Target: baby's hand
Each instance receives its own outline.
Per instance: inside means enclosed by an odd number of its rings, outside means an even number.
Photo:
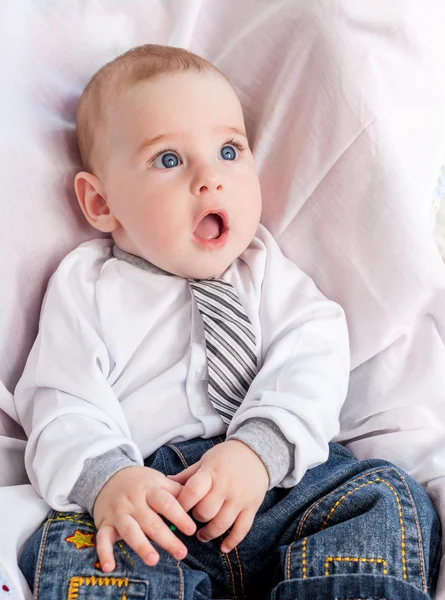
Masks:
[[[96,537],[98,558],[104,572],[109,572],[115,569],[113,543],[122,538],[148,566],[153,566],[159,561],[159,555],[149,541],[148,537],[177,559],[183,559],[187,554],[187,549],[160,516],[161,514],[186,535],[192,535],[196,530],[196,525],[177,500],[183,486],[169,479],[154,469],[143,467],[128,467],[119,471],[109,479],[98,494],[94,507],[94,519],[98,532]]]
[[[221,551],[228,553],[245,538],[251,527],[257,511],[263,500],[269,484],[269,477],[263,462],[247,445],[237,440],[227,440],[206,452],[201,460],[177,475],[168,477],[185,486],[177,498],[185,511],[192,509],[194,518],[201,522],[209,522],[206,526],[200,529],[197,536],[200,541],[206,542],[218,537],[232,527],[231,531],[221,545]]]

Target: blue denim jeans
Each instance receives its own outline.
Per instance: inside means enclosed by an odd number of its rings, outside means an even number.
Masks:
[[[211,599],[260,600],[268,598],[274,600],[318,599],[417,600],[429,598],[433,594],[440,555],[440,524],[435,511],[423,488],[395,466],[382,460],[357,461],[349,451],[338,445],[331,444],[329,460],[325,463],[308,471],[302,481],[292,489],[276,488],[268,492],[249,533],[242,543],[228,554],[220,553],[221,539],[206,543],[176,532],[190,550],[187,558],[180,563],[158,547],[160,562],[154,567],[147,567],[124,542],[115,544],[116,570],[108,575],[101,571],[95,548],[95,528],[90,515],[52,512],[24,547],[19,564],[36,598],[44,600],[68,600],[104,598],[126,600],[206,600]],[[162,447],[146,460],[146,465],[167,474],[177,473],[197,461],[213,445],[221,443],[222,437],[208,440],[198,439]]]

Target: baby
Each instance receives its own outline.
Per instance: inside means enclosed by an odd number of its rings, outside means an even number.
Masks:
[[[339,431],[339,413],[348,388],[349,354],[346,321],[341,307],[323,297],[311,280],[283,256],[268,230],[260,225],[261,191],[239,99],[225,76],[206,60],[182,49],[148,45],[133,49],[106,65],[94,76],[80,98],[77,115],[78,142],[84,170],[75,177],[75,191],[84,216],[95,229],[112,235],[82,244],[63,260],[50,282],[42,310],[39,333],[16,391],[17,410],[28,437],[26,466],[32,484],[53,510],[23,550],[19,563],[36,598],[77,598],[81,586],[115,587],[124,598],[275,598],[393,597],[422,598],[432,589],[440,548],[437,518],[424,490],[395,467],[383,461],[359,462],[343,447],[329,443]],[[420,525],[415,507],[423,514]]]

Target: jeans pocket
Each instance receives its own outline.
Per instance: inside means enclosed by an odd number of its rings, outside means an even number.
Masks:
[[[101,599],[116,600],[148,600],[149,583],[146,581],[121,577],[99,576],[74,576],[69,579],[68,585],[67,600],[97,600]]]
[[[271,592],[270,600],[294,600],[299,599],[324,600],[430,600],[429,596],[414,586],[404,583],[394,577],[362,575],[351,577],[338,575],[330,578],[322,577],[315,577],[304,580],[290,580],[279,583]]]
[[[426,545],[422,539],[417,509],[422,512],[423,524],[422,530],[428,532],[434,525],[436,516],[426,493],[419,492],[420,486],[392,466],[384,466],[367,472],[348,481],[314,503],[302,517],[297,532],[297,540],[288,547],[281,549],[282,561],[287,579],[352,575],[390,576],[415,586],[424,592],[428,592],[428,567],[425,560],[424,549]],[[417,508],[413,498],[412,489],[415,490]],[[429,515],[429,523],[425,519],[425,515]]]
[[[112,574],[104,574],[101,570],[96,551],[96,531],[92,518],[86,514],[52,512],[37,534],[36,541],[40,539],[38,551],[33,550],[31,568],[35,573],[34,598],[49,600],[75,600],[103,598],[122,600],[149,600],[149,581],[140,578],[127,576],[126,567],[118,553],[118,546],[114,546],[117,567]]]

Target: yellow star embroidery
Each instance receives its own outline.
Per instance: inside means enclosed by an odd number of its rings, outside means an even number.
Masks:
[[[72,536],[65,538],[65,541],[74,544],[77,550],[88,547],[95,547],[97,543],[93,542],[94,534],[84,533],[79,530],[75,530],[75,532]]]

